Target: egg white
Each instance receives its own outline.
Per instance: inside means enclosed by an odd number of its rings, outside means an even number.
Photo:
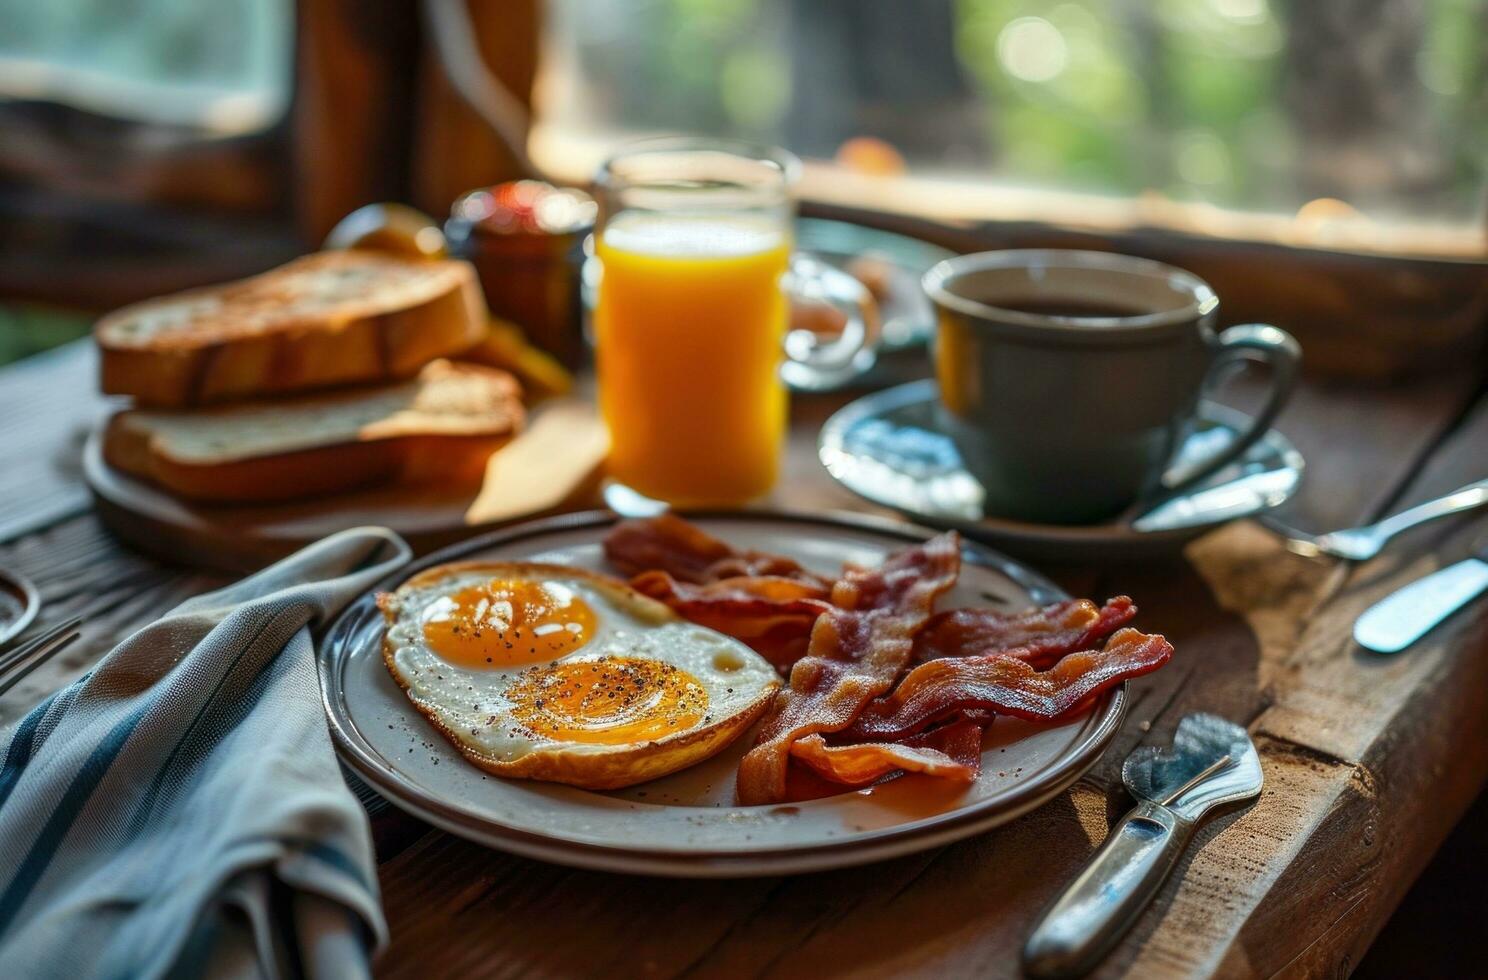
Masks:
[[[381,602],[388,624],[383,652],[390,671],[418,708],[472,761],[497,773],[530,776],[599,787],[627,785],[700,761],[742,733],[766,705],[780,683],[775,669],[743,642],[678,618],[671,610],[613,580],[574,569],[513,563],[505,565],[453,567],[421,574]],[[426,610],[444,597],[495,577],[559,583],[587,603],[594,613],[595,625],[584,645],[547,663],[617,657],[661,662],[687,672],[708,695],[703,719],[654,740],[606,744],[565,740],[532,730],[514,717],[513,685],[532,663],[473,670],[450,663],[429,646],[422,629]],[[686,758],[662,759],[669,745],[690,745]],[[636,764],[627,768],[626,756],[637,756]],[[551,756],[551,766],[534,757]]]

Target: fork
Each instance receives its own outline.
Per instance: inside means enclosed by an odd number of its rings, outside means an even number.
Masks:
[[[0,695],[2,695],[41,664],[50,659],[80,636],[79,627],[83,621],[82,617],[74,617],[0,654]]]
[[[1260,517],[1260,523],[1282,536],[1288,550],[1306,557],[1330,556],[1352,561],[1363,561],[1376,556],[1390,539],[1400,532],[1431,520],[1488,505],[1488,478],[1465,486],[1444,496],[1408,509],[1373,524],[1316,535],[1294,529],[1270,517]]]

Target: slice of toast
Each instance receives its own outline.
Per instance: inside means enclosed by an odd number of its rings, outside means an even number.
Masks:
[[[312,254],[255,277],[136,304],[111,313],[98,322],[93,333],[101,352],[101,386],[105,393],[132,395],[137,404],[150,407],[181,407],[350,384],[368,384],[411,377],[430,360],[466,349],[486,337],[487,311],[473,267],[462,261],[408,257],[370,251],[342,250]]]
[[[525,418],[517,382],[505,371],[438,360],[426,366],[414,380],[389,386],[348,390],[279,401],[176,412],[129,409],[113,416],[104,432],[103,458],[115,468],[154,483],[182,497],[203,502],[234,503],[286,501],[389,482],[466,485],[479,483],[490,455],[521,429]]]

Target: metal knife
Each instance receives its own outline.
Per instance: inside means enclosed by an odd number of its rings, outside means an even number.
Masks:
[[[1358,645],[1379,653],[1397,653],[1418,640],[1451,615],[1488,590],[1488,548],[1476,556],[1454,564],[1406,585],[1370,607],[1356,621],[1353,634]]]
[[[1178,723],[1171,750],[1150,746],[1136,749],[1123,764],[1122,779],[1138,805],[1117,824],[1087,866],[1046,911],[1026,942],[1022,955],[1025,974],[1041,980],[1081,976],[1093,968],[1128,929],[1157,892],[1180,858],[1201,821],[1212,808],[1253,798],[1262,791],[1263,777],[1259,756],[1245,729],[1215,715],[1191,714]]]

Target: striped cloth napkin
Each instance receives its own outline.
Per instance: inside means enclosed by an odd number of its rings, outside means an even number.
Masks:
[[[120,643],[84,678],[42,703],[0,741],[0,972],[8,977],[123,978],[175,976],[354,977],[368,975],[370,956],[385,942],[368,821],[340,774],[323,715],[310,631],[409,558],[409,549],[399,537],[382,528],[360,528],[333,535],[230,587],[192,599]]]

